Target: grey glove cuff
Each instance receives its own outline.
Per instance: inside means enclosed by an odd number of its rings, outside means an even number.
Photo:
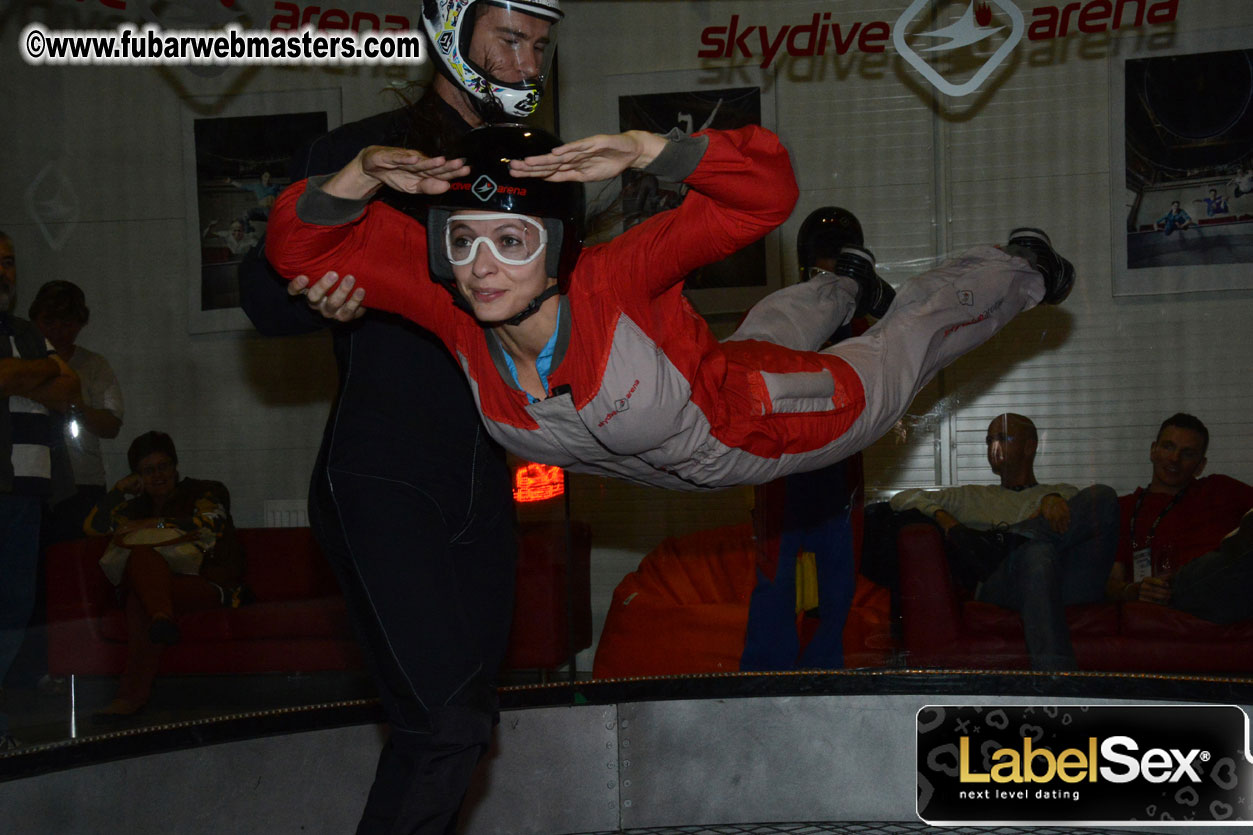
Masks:
[[[708,146],[708,136],[695,137],[687,135],[677,128],[673,128],[664,138],[668,141],[662,152],[652,162],[643,169],[646,173],[652,174],[663,180],[674,182],[681,182],[694,171],[701,160]]]
[[[328,194],[320,186],[335,175],[332,174],[309,177],[306,189],[297,201],[296,208],[297,217],[302,221],[314,225],[334,226],[350,222],[360,217],[371,198],[358,200],[338,197]]]

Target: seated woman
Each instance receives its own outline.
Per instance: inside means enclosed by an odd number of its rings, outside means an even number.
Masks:
[[[178,614],[238,604],[244,561],[229,513],[229,492],[220,482],[180,478],[177,470],[178,458],[173,441],[166,433],[151,431],[137,437],[128,448],[128,462],[133,472],[119,481],[94,507],[83,525],[90,535],[112,535],[115,539],[100,565],[124,594],[128,629],[128,658],[116,698],[95,716],[100,719],[136,714],[148,702],[163,647],[179,642]]]
[[[555,137],[522,126],[492,126],[468,133],[450,160],[397,149],[367,148],[337,174],[295,185],[281,195],[272,213],[266,257],[286,276],[354,273],[368,305],[403,314],[439,336],[462,364],[488,430],[503,446],[529,460],[676,489],[698,489],[757,483],[836,462],[872,443],[894,424],[923,385],[944,365],[989,338],[1019,312],[1042,301],[1061,302],[1075,275],[1039,230],[1016,230],[1007,248],[979,247],[904,286],[881,321],[862,336],[814,351],[879,286],[871,254],[856,246],[845,247],[831,271],[773,294],[755,307],[731,340],[719,343],[681,295],[684,276],[757,240],[788,218],[798,194],[788,153],[773,134],[759,127],[706,132],[676,141],[636,131],[558,146]],[[582,195],[578,182],[612,178],[630,166],[686,183],[689,191],[681,205],[647,219],[604,244],[582,249]],[[426,226],[370,197],[383,185],[438,195]]]

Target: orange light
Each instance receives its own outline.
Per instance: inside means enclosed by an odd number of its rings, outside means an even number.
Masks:
[[[515,469],[514,476],[513,496],[516,503],[528,503],[546,500],[564,495],[564,471],[559,467],[534,463],[528,463]]]

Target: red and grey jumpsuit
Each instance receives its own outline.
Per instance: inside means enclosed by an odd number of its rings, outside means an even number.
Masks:
[[[505,447],[526,459],[667,488],[698,489],[757,483],[836,462],[873,443],[898,420],[921,387],[944,365],[984,341],[1043,295],[1043,279],[1026,262],[992,247],[979,247],[906,284],[883,320],[866,333],[820,352],[812,350],[851,314],[851,279],[833,279],[788,287],[762,300],[732,339],[720,343],[680,294],[684,276],[755,241],[787,220],[798,194],[788,153],[774,134],[757,126],[728,131],[706,131],[687,141],[708,142],[698,161],[682,178],[690,189],[682,204],[636,225],[609,242],[584,249],[570,280],[548,384],[549,397],[535,403],[517,387],[496,337],[454,304],[446,289],[428,279],[426,230],[414,220],[376,201],[365,204],[331,197],[304,182],[281,195],[269,220],[267,255],[284,275],[352,274],[366,291],[365,304],[403,314],[442,338],[463,368],[489,432]]]

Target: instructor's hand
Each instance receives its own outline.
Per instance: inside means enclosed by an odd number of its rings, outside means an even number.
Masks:
[[[365,314],[365,309],[362,305],[366,291],[362,288],[354,289],[355,279],[352,275],[345,276],[341,282],[338,273],[331,271],[310,286],[308,276],[300,275],[287,284],[288,295],[305,295],[310,308],[326,318],[342,322],[351,321]]]
[[[568,181],[589,182],[611,179],[629,168],[643,168],[653,161],[665,147],[667,140],[658,135],[642,131],[629,131],[625,133],[610,135],[597,135],[563,145],[546,154],[510,161],[510,169],[513,176],[542,178],[554,182]]]

